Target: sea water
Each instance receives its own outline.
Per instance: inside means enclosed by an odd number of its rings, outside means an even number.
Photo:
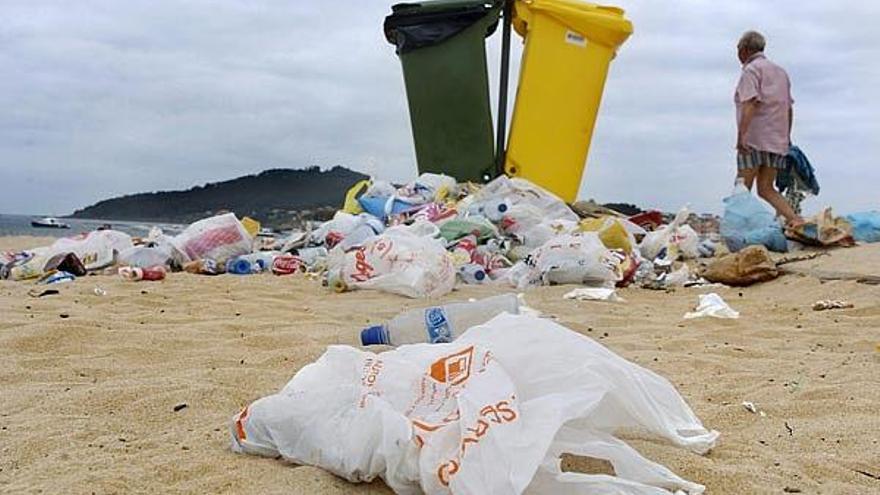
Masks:
[[[182,230],[183,226],[174,224],[107,220],[59,218],[59,221],[70,225],[70,229],[38,228],[32,227],[30,222],[43,217],[38,215],[14,215],[0,214],[0,236],[14,236],[67,237],[94,230],[103,225],[110,224],[114,230],[122,231],[134,236],[145,236],[153,226],[159,226],[165,233],[174,234]]]

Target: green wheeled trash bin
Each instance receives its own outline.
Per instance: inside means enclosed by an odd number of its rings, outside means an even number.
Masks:
[[[392,8],[392,13],[385,18],[384,29],[387,40],[395,45],[402,64],[419,173],[443,173],[462,181],[482,181],[485,176],[494,177],[494,141],[485,48],[485,39],[496,29],[502,1],[437,0],[428,2],[396,4]]]

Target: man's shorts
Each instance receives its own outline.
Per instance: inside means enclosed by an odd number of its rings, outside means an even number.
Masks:
[[[760,167],[768,167],[776,169],[781,169],[785,168],[786,162],[785,156],[766,151],[750,150],[750,151],[737,154],[737,162],[738,170],[754,169],[756,170]]]

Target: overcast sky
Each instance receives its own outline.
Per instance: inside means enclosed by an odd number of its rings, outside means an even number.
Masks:
[[[183,1],[75,1],[1,0],[0,37],[0,212],[65,214],[99,200],[126,193],[182,188],[257,172],[267,168],[343,165],[398,182],[415,176],[416,170],[400,64],[380,28],[392,2],[387,0]],[[796,113],[794,137],[818,169],[823,194],[805,204],[809,211],[828,204],[843,212],[880,207],[880,2],[874,1],[620,1],[636,28],[612,65],[580,196],[605,201],[623,201],[673,210],[688,202],[699,211],[721,211],[721,198],[730,191],[735,170],[733,91],[740,69],[733,48],[742,31],[760,29],[768,38],[767,55],[787,69],[792,79]],[[492,82],[497,81],[499,36],[488,43]],[[519,71],[520,41],[515,34],[513,74]]]

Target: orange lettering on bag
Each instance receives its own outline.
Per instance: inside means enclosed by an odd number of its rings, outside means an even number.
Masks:
[[[249,413],[249,406],[246,406],[239,414],[235,421],[237,437],[241,442],[247,438],[243,423],[247,417]]]
[[[444,486],[448,486],[451,476],[458,472],[459,468],[459,463],[454,460],[450,460],[449,462],[441,465],[438,469],[437,473],[440,483]]]

